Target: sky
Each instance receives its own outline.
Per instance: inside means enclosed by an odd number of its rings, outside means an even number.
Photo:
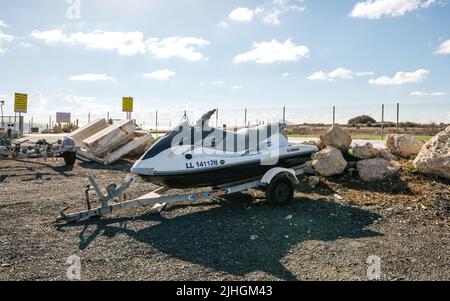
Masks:
[[[56,112],[69,112],[82,123],[86,121],[89,111],[92,118],[105,117],[108,111],[113,118],[125,118],[121,110],[122,96],[132,96],[135,100],[134,118],[151,125],[158,109],[161,126],[176,125],[186,109],[193,120],[209,109],[219,108],[221,123],[240,124],[244,117],[244,108],[248,108],[248,119],[252,122],[282,119],[282,107],[286,106],[288,121],[297,123],[312,122],[331,122],[332,107],[336,105],[337,121],[343,123],[355,115],[368,114],[380,120],[382,103],[386,105],[386,119],[395,120],[395,103],[400,102],[402,120],[450,123],[450,6],[447,0],[250,0],[246,1],[168,0],[39,0],[0,0],[0,99],[5,100],[5,114],[12,115],[14,92],[29,94],[29,110],[25,117],[44,122]]]

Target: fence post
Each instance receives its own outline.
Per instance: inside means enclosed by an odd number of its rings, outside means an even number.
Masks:
[[[335,120],[336,114],[336,108],[337,107],[333,106],[333,125],[335,125],[335,124],[336,118]]]
[[[244,123],[244,127],[247,127],[247,109],[245,109],[245,116]]]
[[[384,112],[385,108],[383,103],[382,108],[382,118],[381,131],[381,135],[383,141],[384,139]]]
[[[400,109],[400,105],[401,104],[397,103],[397,120],[396,129],[396,133],[399,134],[399,121],[400,111],[399,113]]]

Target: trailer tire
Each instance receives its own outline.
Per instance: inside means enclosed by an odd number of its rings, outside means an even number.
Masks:
[[[269,204],[274,206],[278,206],[288,204],[292,202],[294,194],[294,185],[291,180],[285,175],[277,175],[266,188],[266,198]]]
[[[65,152],[64,151],[63,156],[66,166],[74,166],[76,161],[76,152]]]

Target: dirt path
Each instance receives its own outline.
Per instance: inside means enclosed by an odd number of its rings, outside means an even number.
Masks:
[[[244,195],[239,201],[202,203],[191,206],[181,205],[169,207],[161,216],[149,215],[149,208],[144,208],[125,211],[106,219],[77,224],[54,226],[51,222],[61,209],[69,205],[82,209],[86,177],[91,174],[104,186],[112,182],[122,182],[130,166],[126,164],[114,166],[114,170],[102,169],[95,165],[85,164],[78,165],[72,170],[60,168],[62,161],[47,161],[37,160],[32,163],[0,161],[0,280],[67,280],[68,256],[75,255],[81,259],[81,280],[258,280],[291,279],[310,280],[367,280],[368,256],[378,256],[381,260],[381,275],[383,279],[420,280],[450,280],[450,193],[449,182],[416,175],[403,174],[401,178],[377,185],[361,184],[356,176],[348,175],[338,179],[326,180],[313,190],[302,182],[292,205],[276,208],[267,206],[262,198],[254,200]],[[129,197],[139,196],[152,188],[138,180],[130,191]]]

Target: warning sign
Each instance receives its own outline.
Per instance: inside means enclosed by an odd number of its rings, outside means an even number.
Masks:
[[[27,108],[28,96],[27,94],[15,93],[14,109],[16,113],[27,113]]]
[[[131,97],[123,97],[123,112],[133,112],[133,107],[134,99]]]

